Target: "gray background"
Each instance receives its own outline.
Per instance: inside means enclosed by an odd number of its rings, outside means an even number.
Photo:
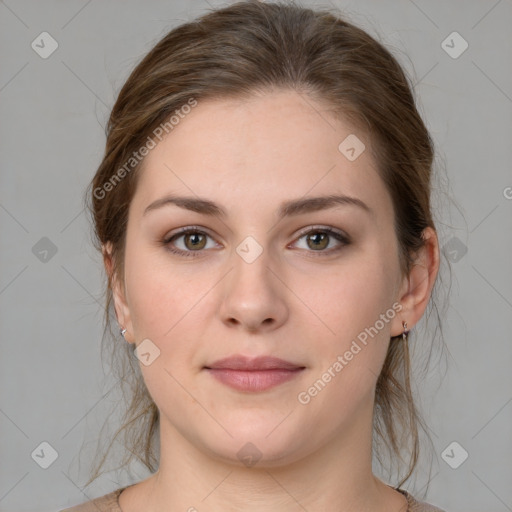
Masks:
[[[0,415],[0,511],[53,511],[76,504],[147,476],[140,467],[134,466],[132,474],[114,474],[82,490],[85,473],[76,473],[76,459],[84,439],[93,440],[105,416],[115,404],[100,361],[102,306],[101,260],[90,243],[89,224],[81,206],[82,194],[103,155],[104,125],[116,94],[133,65],[171,28],[223,3],[200,0],[181,4],[176,1],[7,0],[0,2],[0,138],[1,158],[0,193],[1,258],[0,273],[1,392]],[[348,13],[349,18],[389,45],[412,76],[422,112],[437,145],[439,166],[446,169],[451,189],[439,184],[439,193],[449,193],[461,207],[436,211],[444,254],[452,259],[453,283],[448,311],[444,319],[444,334],[449,350],[447,365],[437,364],[420,388],[435,447],[433,472],[419,477],[410,491],[419,493],[431,478],[427,500],[453,512],[502,512],[512,510],[512,342],[512,275],[510,262],[512,251],[512,177],[511,170],[512,56],[512,1],[375,0],[332,3]],[[446,463],[441,454],[454,440],[470,454],[466,461],[454,470]],[[44,60],[30,46],[44,30],[58,42],[57,50]],[[455,59],[440,44],[455,30],[470,44],[467,50]],[[31,456],[44,440],[59,454],[48,470],[40,467]],[[302,5],[330,6],[327,2],[306,2]],[[460,49],[461,40],[453,40],[454,50]],[[458,446],[452,454],[460,458]]]

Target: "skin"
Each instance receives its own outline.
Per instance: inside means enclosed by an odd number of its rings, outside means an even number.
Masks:
[[[439,266],[438,240],[432,228],[425,230],[426,247],[419,253],[409,277],[400,273],[391,199],[375,168],[366,136],[330,114],[326,107],[293,91],[280,90],[246,100],[203,100],[148,154],[128,214],[124,280],[114,279],[114,299],[118,322],[127,329],[126,340],[137,345],[147,338],[160,349],[160,356],[141,368],[147,387],[161,414],[160,468],[153,476],[124,490],[119,499],[123,512],[220,511],[406,511],[406,498],[373,475],[371,463],[372,418],[376,383],[391,337],[403,333],[403,319],[410,330],[424,314]],[[233,354],[276,356],[306,367],[296,378],[264,392],[244,393],[221,384],[203,369],[206,364]],[[310,387],[349,347],[358,334],[374,324],[396,301],[403,307],[306,406],[298,402],[297,395]],[[349,204],[278,219],[277,213],[282,201],[340,193],[364,200],[373,213]],[[171,204],[144,214],[146,206],[169,193],[211,200],[226,209],[226,218],[197,213]],[[338,149],[339,143],[355,132],[368,148],[352,163]],[[235,250],[248,235],[255,239],[264,252],[249,264]],[[330,236],[325,245],[307,238],[326,226],[345,233],[352,240],[347,246]],[[236,454],[249,441],[258,448],[262,458],[252,467],[246,467]],[[185,226],[198,226],[209,236],[204,239],[182,236],[165,246],[163,240]],[[167,248],[172,245],[180,250],[199,253],[196,258],[173,254]],[[108,245],[104,247],[106,271],[112,270]]]

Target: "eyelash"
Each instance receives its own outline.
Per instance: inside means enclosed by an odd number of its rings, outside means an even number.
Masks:
[[[314,257],[320,257],[329,255],[340,250],[345,246],[349,245],[352,241],[347,236],[329,227],[315,227],[305,231],[303,231],[297,239],[298,240],[312,233],[323,233],[337,240],[343,244],[335,249],[314,251],[314,250],[306,251],[313,253]],[[172,247],[171,242],[178,238],[188,234],[199,234],[207,236],[211,238],[209,234],[196,227],[192,226],[184,228],[170,236],[165,238],[162,243],[171,253],[186,257],[196,257],[201,256],[205,249],[194,251],[185,251],[178,249]]]

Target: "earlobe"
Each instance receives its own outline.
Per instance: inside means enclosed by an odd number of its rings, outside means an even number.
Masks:
[[[403,332],[402,322],[407,321],[407,330],[409,330],[417,324],[427,307],[439,268],[439,251],[437,235],[433,228],[427,227],[423,232],[424,246],[418,250],[416,257],[408,276],[404,277],[401,293],[399,301],[403,307],[400,313],[398,323],[394,327],[395,336]]]

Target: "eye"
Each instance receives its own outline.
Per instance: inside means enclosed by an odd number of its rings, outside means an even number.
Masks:
[[[211,237],[205,232],[193,227],[187,227],[176,233],[165,238],[162,243],[165,245],[170,252],[188,257],[195,257],[200,255],[200,252],[204,249],[215,247],[215,244],[208,246],[207,239]]]
[[[175,233],[170,235],[163,240],[162,244],[172,253],[187,257],[196,257],[201,255],[203,250],[217,247],[214,241],[208,246],[208,239],[214,240],[207,233],[195,227],[187,227],[182,229]],[[345,246],[351,243],[349,237],[340,232],[329,227],[316,227],[303,232],[297,240],[305,239],[306,246],[298,247],[312,253],[316,252],[315,256],[328,255],[338,251]]]
[[[312,249],[307,252],[316,252],[321,253],[318,255],[330,254],[339,250],[343,247],[350,244],[350,239],[344,234],[328,227],[309,229],[306,233],[301,235],[298,240],[305,239],[305,246],[299,248]],[[334,242],[334,247],[331,243]]]

